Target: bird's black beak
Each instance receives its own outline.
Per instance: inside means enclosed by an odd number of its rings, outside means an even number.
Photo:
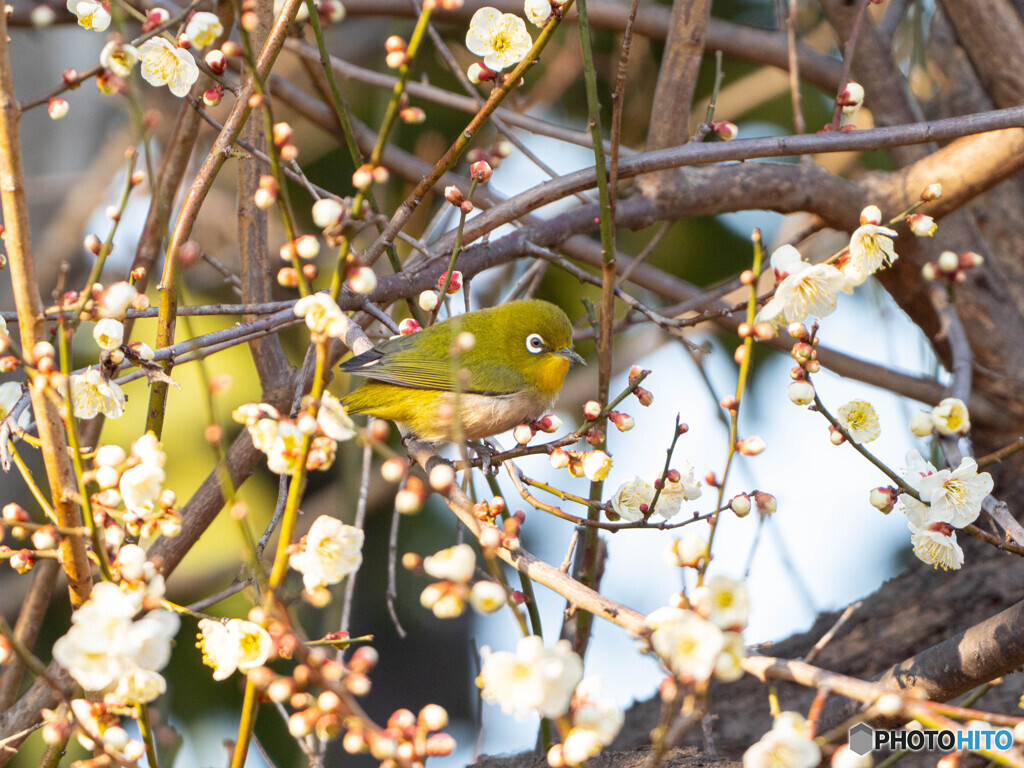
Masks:
[[[568,360],[572,364],[577,364],[586,366],[585,360],[570,347],[566,347],[561,349],[555,350],[553,354]]]

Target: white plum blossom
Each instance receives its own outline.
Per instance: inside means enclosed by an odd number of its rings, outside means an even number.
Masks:
[[[147,83],[157,87],[166,85],[172,94],[178,97],[185,97],[199,76],[199,70],[191,54],[186,50],[176,46],[162,37],[154,37],[145,41],[138,49],[142,76]]]
[[[339,400],[327,391],[322,396],[320,406],[317,413],[317,423],[324,434],[336,441],[346,441],[356,436],[356,427]]]
[[[898,233],[892,229],[869,223],[861,226],[852,234],[849,246],[849,258],[840,269],[846,280],[845,292],[852,293],[853,288],[862,284],[875,272],[897,260],[898,256],[895,251],[892,239]]]
[[[504,587],[494,581],[482,580],[473,584],[468,601],[475,611],[482,614],[494,613],[508,603],[508,597]]]
[[[0,387],[0,420],[7,418],[11,413],[23,395],[23,388],[21,384],[17,382],[4,382]],[[18,425],[23,428],[27,427],[30,422],[30,409],[25,407],[18,419]]]
[[[650,640],[652,648],[674,675],[688,682],[703,682],[711,677],[724,643],[723,633],[719,627],[692,611],[678,608],[662,607],[647,616],[646,625],[652,630]]]
[[[311,590],[328,585],[337,584],[360,567],[362,563],[363,530],[343,523],[336,518],[323,514],[315,521],[304,538],[304,546],[302,550],[289,556],[289,566],[303,574],[303,582],[306,589]]]
[[[749,615],[749,600],[744,582],[734,580],[719,574],[711,577],[703,584],[694,589],[691,602],[697,612],[722,629],[745,628]]]
[[[101,582],[94,586],[89,599],[72,616],[72,625],[68,632],[54,643],[53,656],[87,691],[103,691],[115,687],[114,698],[121,704],[151,701],[166,689],[166,683],[158,673],[169,662],[171,642],[181,624],[177,615],[165,610],[150,611],[135,622],[131,619],[141,608],[141,598],[137,592],[125,592],[112,582]]]
[[[319,292],[299,299],[294,306],[295,316],[304,318],[307,326],[313,332],[339,338],[344,335],[347,324],[347,318],[342,312],[335,301],[327,293]]]
[[[268,459],[268,468],[274,473],[284,475],[293,475],[298,469],[301,463],[301,447],[304,435],[293,422],[286,421],[276,422],[276,428],[273,439],[265,452]]]
[[[821,750],[812,738],[810,728],[802,716],[793,712],[781,712],[775,719],[773,728],[745,752],[743,758],[743,768],[814,768],[821,762]]]
[[[499,71],[520,62],[528,53],[532,45],[532,40],[522,19],[514,14],[504,14],[492,7],[482,7],[473,14],[466,37],[466,47],[473,53],[484,58],[484,65],[493,71]]]
[[[682,539],[673,540],[671,544],[663,551],[663,559],[671,565],[679,567],[689,567],[696,568],[702,559],[708,556],[709,544],[704,535],[695,530],[689,530]]]
[[[923,562],[945,570],[958,570],[964,564],[964,553],[958,543],[956,534],[952,527],[947,523],[924,521],[923,525],[917,526],[908,519],[908,527],[911,532],[911,542],[915,555]]]
[[[166,475],[164,469],[146,464],[139,464],[123,472],[119,484],[119,490],[127,510],[146,520],[151,519],[160,508],[159,503]]]
[[[583,664],[579,656],[573,652],[568,640],[561,640],[552,648],[545,648],[540,637],[531,636],[520,639],[514,653],[504,651],[492,652],[487,648],[482,649],[483,663],[477,683],[482,690],[482,698],[489,703],[500,705],[503,712],[520,717],[535,711],[543,717],[553,718],[560,717],[568,710],[573,691],[582,678]]]
[[[100,54],[100,65],[121,77],[128,77],[135,64],[139,61],[139,50],[132,45],[112,40],[105,45]]]
[[[111,16],[105,4],[94,0],[67,0],[67,9],[77,16],[79,26],[89,30],[100,32],[106,31],[111,22]]]
[[[678,481],[667,478],[663,481],[661,493],[658,497],[655,511],[667,519],[675,516],[681,509],[684,501],[692,501],[700,498],[702,493],[699,482],[695,478],[693,467],[687,463],[682,470],[676,470],[679,474]]]
[[[977,473],[977,462],[972,458],[966,456],[955,470],[943,469],[922,478],[917,487],[922,499],[930,505],[929,519],[934,522],[946,522],[957,528],[962,528],[976,520],[980,513],[984,498],[990,494],[993,488],[993,483],[990,473]]]
[[[124,414],[126,399],[122,390],[115,382],[107,380],[98,368],[90,368],[81,374],[72,374],[69,379],[69,384],[74,416],[83,419],[90,419],[102,413],[109,418],[118,419]]]
[[[216,14],[209,12],[196,12],[189,20],[186,26],[184,34],[195,48],[201,49],[213,43],[223,32],[223,27]]]
[[[568,765],[581,765],[587,759],[599,753],[603,747],[608,746],[617,735],[624,721],[624,714],[610,697],[601,697],[601,681],[599,677],[591,675],[583,679],[577,687],[574,697],[573,716],[572,726],[563,743],[563,757]]]
[[[154,432],[148,431],[144,435],[133,442],[131,450],[132,456],[138,459],[141,463],[151,467],[162,468],[166,466],[167,455],[162,448],[162,444],[156,436]]]
[[[611,501],[613,510],[624,520],[632,523],[643,519],[646,511],[641,509],[641,504],[649,507],[654,495],[654,489],[652,484],[634,475],[622,483],[612,496]]]
[[[203,663],[214,669],[213,678],[218,681],[228,678],[236,669],[244,673],[265,663],[273,651],[273,641],[268,632],[258,624],[240,619],[231,619],[224,623],[208,619],[201,619],[198,624],[200,631],[198,646],[203,653]]]
[[[850,441],[860,444],[870,442],[879,437],[880,433],[879,421],[876,411],[870,403],[860,400],[855,400],[841,406],[837,411],[838,420],[847,433]]]
[[[970,422],[969,413],[966,405],[960,398],[944,398],[931,412],[931,421],[937,431],[943,435],[966,435],[970,430]]]
[[[137,290],[132,284],[125,281],[121,281],[110,285],[103,291],[97,309],[101,318],[111,317],[120,319],[124,318],[127,311],[139,295]]]
[[[111,351],[118,348],[122,345],[124,338],[124,325],[119,321],[112,318],[105,318],[98,321],[93,328],[93,336],[100,348],[106,351]]]
[[[770,263],[779,281],[774,295],[755,316],[755,323],[769,323],[776,327],[802,320],[810,316],[821,318],[829,315],[835,310],[838,292],[843,289],[845,279],[839,270],[828,264],[811,264],[803,260],[798,250],[790,245],[784,245],[774,251],[770,258]]]
[[[536,26],[543,27],[550,17],[552,13],[552,9],[550,0],[525,0],[524,5],[524,12],[528,20]]]
[[[732,682],[741,678],[743,674],[742,661],[747,656],[746,647],[740,632],[723,632],[723,646],[715,666],[715,678],[724,682]]]
[[[426,573],[435,578],[460,583],[467,583],[472,579],[476,565],[476,556],[472,547],[468,544],[459,544],[426,557],[423,561],[423,567]]]

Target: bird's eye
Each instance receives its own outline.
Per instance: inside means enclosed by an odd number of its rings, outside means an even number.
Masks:
[[[545,345],[541,336],[536,333],[531,333],[526,339],[526,349],[532,354],[536,354],[542,351]]]

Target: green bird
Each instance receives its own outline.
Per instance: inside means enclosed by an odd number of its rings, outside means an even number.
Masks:
[[[392,338],[342,364],[339,370],[371,379],[343,398],[348,413],[363,413],[405,424],[418,438],[435,443],[452,440],[455,414],[457,409],[463,439],[479,440],[534,420],[551,410],[571,363],[586,363],[572,348],[572,326],[567,316],[558,306],[542,300],[525,300],[459,315],[412,334]],[[455,358],[452,348],[459,334],[472,333],[471,345]],[[456,401],[456,377],[459,369],[467,372]]]

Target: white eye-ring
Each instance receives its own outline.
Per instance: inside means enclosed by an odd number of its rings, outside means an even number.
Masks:
[[[532,333],[526,337],[526,349],[532,354],[538,354],[546,347],[543,339],[538,333]]]

